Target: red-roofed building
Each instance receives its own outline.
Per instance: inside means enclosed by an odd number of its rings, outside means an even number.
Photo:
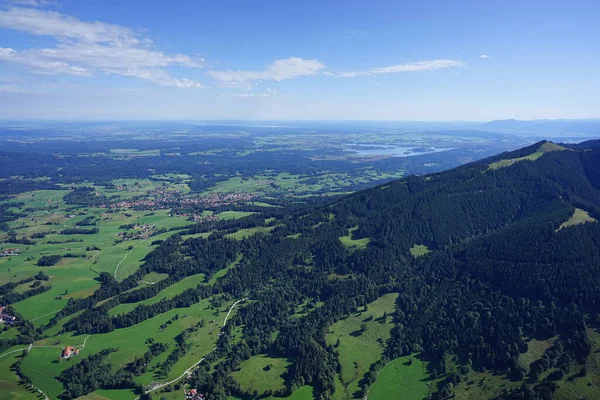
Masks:
[[[66,359],[79,354],[79,349],[69,346],[68,346],[64,348],[62,352],[61,357]]]
[[[205,398],[203,394],[199,393],[198,393],[197,389],[192,389],[187,393],[186,394],[186,399],[189,400],[204,400]]]

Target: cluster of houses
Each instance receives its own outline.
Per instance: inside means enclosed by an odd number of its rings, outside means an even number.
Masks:
[[[221,193],[213,194],[209,196],[192,198],[185,198],[181,200],[181,206],[190,205],[199,205],[205,207],[215,207],[231,205],[242,202],[245,202],[255,200],[259,195],[255,193],[239,192],[241,193]]]
[[[10,325],[14,324],[16,321],[16,317],[13,316],[5,312],[6,308],[7,307],[0,306],[0,323],[4,323]]]
[[[259,195],[255,193],[231,193],[213,194],[209,196],[199,197],[192,197],[180,198],[181,191],[172,190],[164,190],[159,189],[150,192],[154,197],[132,200],[124,200],[109,204],[104,204],[99,207],[104,208],[110,208],[114,209],[121,208],[133,208],[149,210],[167,209],[176,206],[199,206],[207,208],[225,206],[255,200]]]
[[[8,249],[4,249],[0,250],[0,257],[4,257],[20,255],[19,254],[20,249],[18,248],[6,248]]]
[[[177,202],[180,196],[181,192],[177,190],[167,190],[163,188],[158,188],[147,193],[151,197],[149,198],[132,200],[124,200],[110,204],[104,204],[99,207],[104,208],[133,208],[153,210],[169,208],[173,204]]]
[[[188,220],[196,222],[208,222],[217,221],[220,219],[218,215],[205,215],[205,216],[197,214],[192,214],[184,213],[179,215],[182,215],[180,216],[188,217]]]
[[[79,355],[80,350],[74,347],[70,346],[66,346],[62,351],[61,356],[61,358],[66,359],[70,358],[74,356]]]
[[[154,225],[145,224],[143,225],[136,225],[132,228],[136,231],[128,231],[120,232],[117,234],[120,238],[124,240],[147,239],[153,234]]]

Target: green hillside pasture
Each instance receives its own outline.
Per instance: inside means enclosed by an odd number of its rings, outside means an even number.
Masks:
[[[504,167],[510,166],[522,161],[534,161],[538,159],[545,154],[550,152],[570,150],[568,149],[550,142],[547,142],[539,147],[537,151],[529,155],[512,159],[508,159],[500,160],[496,162],[489,164],[488,170],[495,170]]]
[[[558,339],[558,335],[553,337],[545,340],[541,340],[533,339],[527,343],[528,347],[528,351],[519,355],[519,362],[521,366],[529,370],[531,363],[541,358],[547,349],[553,346],[554,342]]]
[[[274,226],[266,227],[259,226],[256,227],[241,229],[233,233],[226,235],[226,237],[239,240],[242,240],[255,234],[260,233],[267,234],[278,226]]]
[[[51,289],[45,292],[13,304],[17,311],[26,319],[30,320],[36,326],[40,326],[48,322],[52,316],[66,305],[69,298],[80,298],[91,294],[95,289],[99,287],[99,283],[94,279],[97,275],[88,269],[89,262],[83,259],[77,259],[77,261],[65,265],[46,268],[44,267],[38,267],[32,270],[29,275],[36,273],[41,270],[50,276]]]
[[[133,390],[121,389],[116,389],[114,390],[98,390],[87,395],[79,397],[78,400],[132,400],[138,397]],[[182,399],[183,397],[179,391],[177,394],[177,399]]]
[[[239,254],[236,259],[232,262],[225,268],[218,271],[213,274],[211,278],[208,282],[209,285],[213,285],[217,280],[226,275],[229,270],[233,268],[239,264],[243,257],[243,254]]]
[[[153,360],[147,373],[137,378],[138,383],[147,384],[154,380],[153,371],[157,364],[165,360],[173,349],[174,338],[185,329],[196,324],[202,319],[206,320],[206,325],[193,334],[188,341],[192,348],[173,366],[167,378],[173,379],[179,376],[188,368],[214,348],[227,311],[233,302],[228,302],[218,309],[211,309],[209,299],[204,300],[188,308],[174,309],[131,327],[116,330],[110,333],[90,335],[80,355],[69,360],[59,360],[61,348],[33,348],[23,362],[23,371],[40,388],[54,399],[62,390],[62,385],[55,378],[61,372],[81,359],[109,347],[120,348],[117,352],[110,355],[107,360],[116,370],[144,354],[148,350],[144,340],[152,337],[155,341],[169,344],[169,350]],[[64,334],[59,336],[36,342],[35,345],[52,346],[81,345],[87,335],[73,336]],[[175,315],[179,315],[179,319],[168,323]],[[166,328],[161,330],[162,324],[166,324]]]
[[[339,239],[344,246],[351,249],[361,249],[366,247],[370,243],[371,239],[369,238],[353,239],[353,232],[357,230],[360,227],[356,226],[348,229],[348,235],[340,237]]]
[[[265,355],[252,356],[249,360],[243,362],[240,366],[240,370],[233,373],[232,376],[241,386],[245,390],[251,392],[255,390],[261,395],[268,390],[275,391],[283,387],[284,383],[282,376],[285,372],[291,363],[283,358],[276,358]]]
[[[37,190],[39,191],[34,191],[23,193],[16,195],[14,200],[18,202],[25,202],[25,208],[29,207],[42,209],[48,206],[48,207],[53,206],[62,201],[63,197],[71,191],[69,190]]]
[[[243,256],[241,254],[225,268],[214,273],[210,280],[205,283],[205,274],[198,274],[189,276],[162,290],[155,296],[136,303],[123,303],[109,310],[109,315],[114,316],[114,315],[127,313],[133,310],[137,305],[148,305],[156,303],[163,299],[174,297],[187,289],[194,288],[202,284],[212,285],[220,278],[226,274],[228,270],[236,266],[241,260]]]
[[[144,257],[154,248],[151,244],[153,240],[166,238],[174,233],[170,232],[152,237],[145,241],[129,241],[113,244],[121,224],[133,220],[142,221],[137,223],[150,223],[157,219],[156,227],[170,227],[188,223],[184,219],[168,218],[164,212],[160,215],[144,216],[140,213],[133,212],[130,218],[117,214],[113,220],[108,222],[102,221],[100,225],[100,233],[91,235],[66,235],[81,238],[83,243],[52,244],[42,243],[27,248],[18,258],[20,263],[16,268],[4,269],[5,265],[0,264],[0,282],[21,279],[32,276],[41,271],[50,276],[51,290],[14,304],[16,308],[26,319],[31,320],[37,327],[49,322],[53,314],[65,306],[69,298],[79,298],[89,296],[100,286],[96,279],[100,271],[114,273],[117,269],[117,278],[124,278],[139,268]],[[69,258],[52,267],[41,267],[36,265],[37,259],[45,254],[65,254],[66,252],[79,253],[86,253],[89,258]],[[65,240],[65,235],[48,235],[45,240]],[[85,252],[85,246],[97,245],[101,251]],[[33,260],[25,261],[28,257],[33,257]],[[128,246],[135,246],[130,251]]]
[[[219,219],[224,220],[238,219],[241,218],[254,214],[254,212],[236,211],[225,211],[218,214]]]
[[[600,399],[600,333],[592,329],[588,329],[588,334],[592,346],[590,354],[586,361],[585,365],[587,370],[586,376],[582,377],[578,377],[573,380],[569,380],[569,377],[576,375],[581,371],[582,365],[576,364],[572,365],[569,373],[562,381],[558,382],[559,388],[555,395],[557,399],[566,400],[595,399]]]
[[[190,222],[181,217],[169,217],[167,210],[155,211],[152,215],[148,213],[132,211],[124,213],[105,213],[105,209],[81,208],[87,214],[65,219],[61,225],[45,225],[45,219],[34,217],[35,222],[28,221],[28,228],[15,228],[18,235],[28,235],[37,231],[52,232],[43,239],[36,239],[37,245],[26,245],[14,246],[22,249],[21,255],[13,257],[0,259],[0,284],[10,280],[21,279],[31,271],[20,267],[27,266],[33,266],[35,270],[40,270],[35,264],[40,256],[50,254],[83,253],[88,246],[98,246],[103,252],[96,254],[94,269],[98,271],[114,272],[117,264],[130,252],[129,246],[139,246],[126,257],[121,266],[125,275],[134,271],[139,265],[139,261],[149,250],[151,241],[158,239],[160,235],[143,242],[139,240],[125,241],[121,243],[115,244],[118,239],[118,233],[123,231],[118,227],[127,223],[143,224],[154,224],[157,229],[188,225]],[[100,219],[98,227],[100,231],[96,234],[72,235],[61,235],[57,233],[66,228],[74,227],[75,223],[91,215]],[[81,242],[50,244],[49,241],[63,242],[67,240],[81,240]],[[56,217],[64,216],[64,212],[55,212]],[[168,232],[165,237],[171,236],[172,232]],[[26,261],[27,257],[34,260]]]
[[[574,214],[557,229],[560,230],[572,226],[590,222],[597,222],[596,218],[591,217],[587,211],[577,208],[575,208]]]
[[[129,312],[139,305],[148,305],[156,303],[163,299],[170,299],[187,289],[194,288],[205,282],[205,274],[197,274],[195,275],[189,276],[162,290],[155,296],[145,300],[135,303],[123,303],[109,310],[109,315],[113,316],[119,314],[124,314]]]
[[[454,398],[458,400],[472,400],[489,399],[501,394],[504,389],[510,390],[511,389],[520,387],[523,382],[517,381],[512,381],[499,375],[495,375],[491,372],[485,371],[472,371],[458,384],[457,384],[454,390],[455,397]]]
[[[425,362],[415,357],[405,356],[396,359],[387,364],[380,372],[374,384],[369,393],[368,399],[373,400],[401,399],[406,400],[421,400],[427,397],[430,387],[435,388],[435,386],[432,382],[428,382],[428,377]],[[412,359],[412,363],[408,360]]]
[[[286,400],[313,400],[314,398],[314,391],[312,387],[310,386],[304,386],[302,387],[301,387],[293,393],[289,397],[283,398]],[[268,400],[272,400],[277,398],[272,397]]]
[[[416,258],[427,254],[430,252],[429,248],[425,245],[414,245],[410,250],[411,255]]]
[[[389,316],[384,324],[380,319],[384,313],[391,314],[395,311],[395,302],[398,294],[386,294],[368,305],[368,310],[353,315],[337,322],[330,328],[326,338],[329,345],[336,345],[339,338],[339,345],[337,349],[340,354],[339,358],[341,365],[341,379],[346,389],[346,397],[351,397],[358,388],[358,382],[369,369],[370,365],[380,359],[386,341],[390,336],[390,331],[394,325]],[[358,333],[364,323],[365,330],[362,334]]]
[[[267,400],[314,400],[314,389],[310,386],[302,386],[290,395],[290,396],[282,398],[283,397],[269,397],[265,399]],[[241,399],[231,396],[226,399],[229,400],[241,400]],[[168,397],[169,400],[172,399]]]
[[[19,379],[14,372],[10,370],[12,365],[17,362],[21,355],[21,352],[16,352],[0,358],[0,370],[4,372],[0,376],[0,400],[29,400],[38,399],[38,392],[29,390],[22,385],[19,384]],[[19,348],[25,347],[21,345],[10,348],[4,351],[3,354]]]

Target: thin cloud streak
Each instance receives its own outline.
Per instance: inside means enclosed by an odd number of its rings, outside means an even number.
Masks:
[[[467,65],[463,62],[458,60],[449,60],[439,59],[441,60],[422,61],[384,67],[380,67],[363,70],[337,73],[336,76],[350,78],[360,76],[368,76],[384,74],[414,72],[433,71],[454,68],[464,67]]]
[[[341,72],[336,72],[331,70],[323,63],[316,59],[308,60],[295,57],[284,59],[276,60],[264,70],[239,70],[209,71],[208,74],[219,82],[224,86],[235,87],[251,87],[254,82],[275,81],[281,81],[294,78],[319,75],[350,78],[360,76],[369,76],[381,74],[404,73],[409,72],[432,71],[454,68],[465,67],[467,63],[457,60],[448,60],[442,59],[416,62],[390,66],[373,68],[364,70]]]

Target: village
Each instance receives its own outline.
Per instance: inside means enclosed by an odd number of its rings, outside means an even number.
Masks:
[[[259,194],[253,193],[233,193],[213,194],[209,196],[180,198],[180,191],[156,190],[149,193],[155,197],[149,198],[126,200],[119,201],[115,203],[109,203],[99,206],[102,208],[109,208],[113,209],[124,208],[128,208],[148,210],[154,210],[167,209],[176,206],[198,206],[210,208],[226,206],[256,200]]]

